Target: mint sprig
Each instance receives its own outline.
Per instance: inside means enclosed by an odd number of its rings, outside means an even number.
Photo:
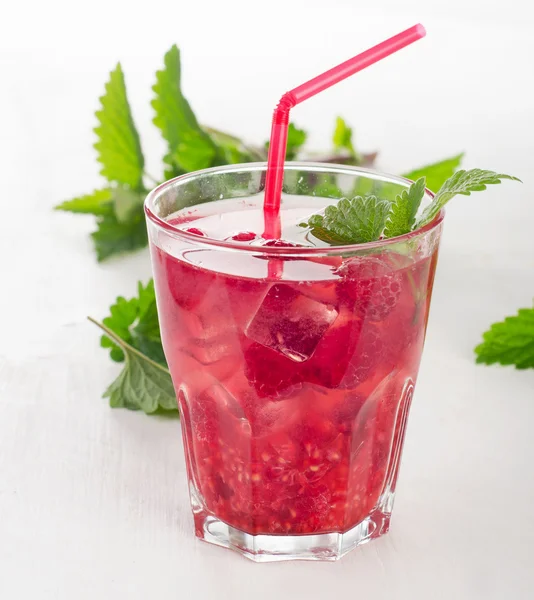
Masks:
[[[113,200],[112,189],[106,188],[100,190],[96,190],[92,193],[69,200],[63,202],[55,207],[56,210],[64,211],[81,214],[92,214],[96,216],[110,215],[113,211]]]
[[[110,74],[110,78],[105,87],[105,94],[100,98],[101,108],[95,113],[100,124],[94,129],[98,139],[94,146],[98,154],[97,159],[102,165],[101,173],[108,181],[127,186],[132,189],[139,190],[143,188],[144,159],[141,147],[139,135],[133,120],[127,96],[124,76],[119,62],[116,67]]]
[[[505,318],[502,322],[495,323],[483,335],[483,342],[474,349],[477,356],[477,363],[492,364],[498,363],[502,365],[513,365],[518,369],[534,368],[534,308],[520,309],[516,315]]]
[[[142,212],[136,212],[134,216],[129,220],[125,222],[121,222],[114,213],[102,217],[97,220],[97,230],[91,234],[98,261],[100,262],[108,259],[114,256],[135,251],[143,248],[147,246],[148,240],[145,220]]]
[[[148,414],[153,414],[160,410],[167,411],[177,411],[176,398],[169,370],[156,362],[126,342],[105,325],[89,317],[89,320],[99,327],[124,353],[125,366],[119,375],[105,391],[103,397],[109,398],[110,406],[116,408],[121,407],[133,410],[141,410]]]
[[[97,218],[97,230],[91,234],[98,260],[102,261],[114,255],[139,249],[147,245],[147,234],[142,209],[142,205],[146,192],[143,182],[144,172],[144,159],[138,134],[129,105],[124,77],[120,64],[110,74],[109,80],[105,86],[105,94],[100,98],[101,108],[95,113],[99,124],[95,129],[98,138],[95,145],[102,168],[101,173],[108,181],[108,187],[80,197],[59,204],[55,209],[75,213],[94,214]]]
[[[479,169],[473,169],[468,171],[461,170],[446,180],[429,205],[425,208],[420,216],[416,217],[425,190],[425,177],[421,178],[400,194],[392,201],[381,199],[373,195],[355,197],[350,200],[342,199],[336,204],[326,207],[323,215],[312,215],[307,222],[301,223],[301,226],[310,228],[312,234],[328,243],[349,245],[375,241],[381,238],[390,238],[403,235],[426,225],[434,219],[451,198],[457,195],[468,195],[472,192],[485,190],[487,185],[500,183],[504,179],[519,181],[516,177]]]
[[[451,177],[447,179],[435,196],[431,204],[426,208],[418,219],[416,225],[417,228],[422,227],[432,221],[446,204],[456,195],[469,195],[475,191],[482,191],[486,189],[487,185],[500,184],[502,179],[521,181],[517,178],[509,175],[496,173],[488,170],[472,169],[468,171],[462,170],[457,172]]]
[[[415,223],[416,216],[425,193],[426,177],[421,177],[406,190],[399,194],[391,204],[387,217],[384,232],[386,238],[396,237],[412,230]]]
[[[390,208],[389,202],[371,195],[366,197],[356,196],[350,200],[342,199],[335,205],[328,206],[325,210],[323,215],[312,215],[308,222],[301,225],[311,229],[312,234],[321,239],[330,243],[335,239],[335,245],[343,245],[363,243],[377,240],[383,231]]]
[[[119,296],[110,308],[110,315],[103,319],[103,324],[120,337],[123,341],[159,364],[166,366],[166,362],[162,348],[153,279],[145,286],[139,281],[138,286],[138,295],[129,299]],[[110,349],[110,357],[117,362],[124,362],[124,353],[121,347],[110,337],[103,335],[101,339],[101,346]]]
[[[164,57],[164,69],[156,71],[156,82],[153,87],[155,96],[151,103],[155,112],[154,123],[161,132],[168,145],[168,151],[163,160],[168,167],[165,171],[165,177],[170,178],[188,171],[201,169],[211,166],[217,151],[216,145],[210,137],[200,126],[193,111],[181,90],[181,74],[180,51],[174,44]]]

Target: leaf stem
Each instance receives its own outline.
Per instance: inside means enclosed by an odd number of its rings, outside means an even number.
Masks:
[[[145,360],[153,366],[159,369],[170,376],[170,371],[166,368],[154,361],[144,354],[126,342],[119,336],[114,332],[102,323],[93,318],[88,315],[87,319],[101,329],[107,335],[120,346],[125,350],[132,353],[136,355],[140,358]]]

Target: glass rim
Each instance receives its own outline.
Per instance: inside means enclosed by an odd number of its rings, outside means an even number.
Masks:
[[[431,222],[424,226],[402,235],[364,243],[334,246],[314,247],[305,246],[293,247],[258,246],[244,245],[239,241],[222,240],[201,236],[188,232],[169,223],[157,215],[152,209],[153,202],[163,193],[177,184],[201,176],[220,173],[237,173],[263,171],[267,169],[267,162],[252,162],[218,166],[190,172],[165,181],[150,191],[144,202],[144,210],[146,217],[162,230],[174,237],[198,245],[202,245],[241,252],[270,255],[313,255],[336,252],[354,252],[380,248],[404,242],[420,236],[434,229],[443,221],[445,212],[441,210]],[[367,168],[331,163],[293,161],[287,161],[284,166],[284,170],[303,170],[335,174],[354,175],[358,173],[377,176],[384,180],[395,183],[413,183],[411,179]],[[435,194],[425,187],[425,196],[432,200]]]

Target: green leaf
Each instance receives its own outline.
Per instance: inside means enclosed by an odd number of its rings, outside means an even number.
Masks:
[[[101,173],[108,181],[126,185],[133,189],[140,189],[142,185],[144,162],[139,136],[133,120],[127,96],[124,78],[120,63],[110,74],[110,78],[105,87],[105,94],[100,98],[101,108],[96,114],[99,124],[95,129],[98,139],[94,146],[98,153],[98,160],[102,165]]]
[[[132,221],[135,221],[138,216],[142,213],[142,208],[146,192],[142,191],[138,192],[124,188],[115,188],[113,192],[114,211],[119,223],[123,224],[127,224]]]
[[[250,162],[264,161],[268,158],[264,150],[251,147],[246,144],[240,139],[232,135],[213,128],[204,126],[203,128],[217,146],[219,151],[217,164],[234,164]]]
[[[203,169],[212,165],[215,157],[216,152],[213,143],[206,143],[206,138],[194,133],[187,132],[184,136],[174,152],[171,156],[172,161],[182,169],[186,171],[193,171]]]
[[[515,177],[509,175],[496,173],[492,171],[477,169],[473,169],[468,171],[460,170],[447,180],[436,194],[431,204],[427,206],[420,217],[417,221],[416,226],[421,227],[431,222],[450,199],[459,194],[464,195],[469,195],[474,191],[481,191],[485,190],[487,185],[500,184],[502,179],[521,181]]]
[[[307,134],[305,130],[297,128],[291,121],[288,127],[286,151],[286,160],[295,160],[299,151],[304,144],[307,138]],[[267,152],[269,148],[270,141],[266,141],[264,145]]]
[[[305,130],[297,128],[293,123],[289,123],[287,141],[286,160],[294,160],[297,156],[299,151],[304,144],[307,138],[307,134]]]
[[[387,238],[391,238],[405,234],[411,231],[415,223],[415,218],[424,195],[425,191],[425,177],[421,177],[407,189],[400,194],[396,196],[395,200],[391,203],[389,212],[387,219],[384,233]]]
[[[315,220],[312,216],[310,219],[310,223],[302,223],[298,226],[306,228],[310,227],[312,235],[316,237],[316,238],[325,242],[332,246],[337,246],[346,245],[347,243],[346,239],[338,235],[333,231],[325,229],[320,223],[323,221],[319,220]],[[313,222],[317,224],[313,226],[311,224]]]
[[[113,210],[112,201],[112,191],[108,188],[97,190],[90,194],[78,197],[64,202],[56,206],[55,210],[65,211],[74,213],[100,215],[110,214]]]
[[[332,139],[335,151],[346,150],[349,152],[350,156],[356,159],[359,158],[352,141],[353,131],[341,117],[336,117],[336,124]]]
[[[159,364],[166,365],[161,340],[153,279],[145,286],[139,281],[138,286],[138,296],[127,300],[123,297],[118,297],[115,303],[110,308],[110,316],[103,319],[103,323],[123,340]],[[106,335],[101,337],[101,346],[110,349],[110,355],[113,360],[121,363],[124,359],[124,353],[119,345]]]
[[[143,213],[141,210],[136,216],[126,223],[121,223],[117,218],[115,214],[106,215],[99,218],[97,222],[97,230],[91,234],[97,255],[98,261],[102,261],[112,256],[146,247],[148,243],[147,231]]]
[[[326,207],[324,215],[312,215],[307,224],[313,235],[325,241],[335,240],[337,244],[354,244],[370,242],[379,239],[384,229],[390,207],[390,203],[375,196],[360,197],[358,196],[351,199],[341,199],[337,204]]]
[[[201,128],[188,102],[183,95],[181,89],[181,78],[180,51],[174,44],[164,57],[164,68],[156,72],[156,82],[153,87],[155,96],[151,103],[155,112],[154,123],[160,130],[168,145],[168,151],[163,161],[171,168],[166,171],[166,176],[174,176],[184,171],[201,169],[211,165],[217,154],[217,147],[206,132]]]
[[[122,407],[132,410],[142,410],[147,414],[151,414],[160,410],[177,411],[177,404],[175,394],[170,374],[167,368],[153,361],[148,357],[127,343],[106,326],[89,317],[89,320],[102,329],[115,343],[121,347],[125,357],[125,366],[117,378],[107,389],[103,396],[109,398],[110,406],[115,408]]]
[[[478,363],[490,364],[499,363],[503,365],[514,365],[518,369],[534,368],[534,308],[527,308],[518,310],[517,315],[505,318],[504,321],[493,324],[483,335],[483,342],[475,348]]]
[[[430,190],[435,191],[439,189],[449,177],[451,177],[459,167],[463,158],[464,154],[462,153],[455,156],[420,168],[403,175],[406,178],[415,181],[422,177],[426,177],[426,185]]]

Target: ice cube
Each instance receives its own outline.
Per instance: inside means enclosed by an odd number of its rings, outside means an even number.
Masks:
[[[219,444],[223,441],[236,440],[236,433],[237,421],[245,421],[245,416],[239,402],[219,383],[206,388],[199,396],[190,396],[189,400],[192,428],[197,439],[202,442],[215,442]]]
[[[229,357],[236,355],[240,352],[240,347],[236,337],[229,332],[206,340],[195,340],[186,348],[197,361],[204,365],[210,365]]]
[[[210,365],[225,358],[239,354],[241,350],[237,326],[225,288],[213,286],[211,293],[201,300],[194,309],[188,311],[175,307],[173,315],[176,322],[176,328],[180,334],[178,342],[182,350],[190,354],[203,365]]]
[[[337,310],[331,305],[316,301],[300,293],[295,287],[285,284],[275,284],[270,289],[245,332],[249,338],[262,345],[272,349],[297,362],[303,362],[310,358],[324,334],[337,317]]]

